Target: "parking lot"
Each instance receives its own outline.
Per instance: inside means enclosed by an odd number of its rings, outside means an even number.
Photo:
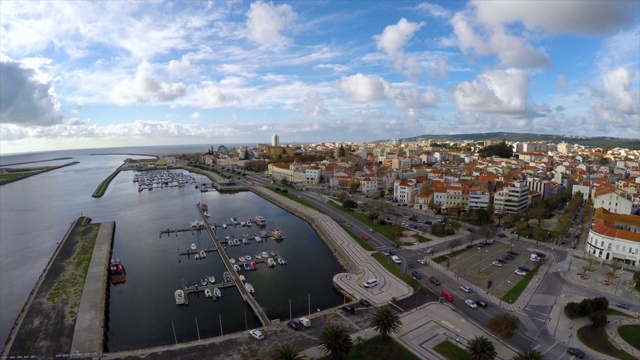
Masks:
[[[488,280],[492,280],[491,293],[498,297],[502,296],[524,277],[514,272],[520,267],[525,267],[529,269],[533,269],[537,263],[530,261],[530,252],[526,251],[526,245],[516,241],[513,246],[496,241],[492,245],[479,248],[477,243],[474,247],[454,257],[449,260],[449,267],[453,272],[474,284],[483,289],[487,289]],[[502,257],[510,251],[519,255],[512,255],[510,259]],[[503,262],[496,262],[498,258]],[[441,264],[447,266],[446,261]]]

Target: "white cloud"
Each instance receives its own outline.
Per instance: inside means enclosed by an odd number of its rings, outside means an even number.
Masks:
[[[335,71],[336,72],[343,72],[348,70],[349,68],[348,66],[341,64],[319,64],[314,67],[314,68],[319,69],[330,69]]]
[[[401,18],[396,25],[390,25],[385,28],[382,34],[373,36],[377,41],[377,48],[385,53],[387,59],[393,62],[395,70],[403,73],[409,76],[416,73],[421,73],[422,69],[416,56],[414,55],[406,55],[404,49],[416,32],[422,28],[425,24],[424,22],[418,23],[408,21],[404,18]]]
[[[169,102],[183,96],[186,91],[186,85],[179,83],[167,82],[154,75],[152,67],[147,61],[143,61],[138,67],[136,73],[133,78],[127,78],[114,87],[112,94],[113,100],[118,104],[147,103],[158,103]]]
[[[565,89],[566,87],[566,80],[565,76],[561,75],[558,75],[558,77],[555,86],[556,89],[561,91]]]
[[[516,117],[529,115],[529,110],[527,106],[529,79],[528,75],[524,71],[513,68],[505,70],[490,70],[478,75],[474,81],[470,82],[462,82],[455,88],[454,95],[454,99],[460,111],[475,111],[492,114],[499,114]]]
[[[247,14],[247,23],[248,35],[251,40],[263,46],[273,48],[278,48],[283,47],[289,44],[290,40],[281,33],[296,19],[296,14],[289,4],[283,4],[274,6],[273,2],[267,3],[259,1],[251,4]]]
[[[567,33],[579,33],[593,35],[605,34],[617,31],[621,27],[637,22],[640,9],[640,2],[633,0],[599,1],[567,0],[551,1],[512,0],[510,1],[472,0],[471,4],[477,9],[478,20],[484,23],[495,25],[520,22],[528,29],[533,30],[542,29],[550,34]]]
[[[201,116],[202,115],[198,112],[194,112],[191,114],[191,118],[194,119],[199,119]]]
[[[356,102],[365,102],[385,99],[385,94],[386,82],[381,78],[373,76],[369,76],[359,73],[352,76],[344,76],[341,78],[340,85],[341,89],[345,92],[350,99]]]
[[[617,111],[624,114],[638,114],[640,106],[640,98],[638,91],[634,94],[630,91],[631,81],[631,73],[625,68],[621,67],[609,72],[604,75],[603,84],[604,82],[604,89],[612,104],[612,108]]]
[[[418,109],[430,107],[435,107],[440,99],[438,92],[435,89],[431,88],[421,94],[415,89],[396,89],[390,90],[390,97],[398,108],[412,109]]]
[[[302,108],[299,110],[302,112],[314,116],[325,115],[328,111],[324,104],[324,100],[319,94],[316,90],[310,90],[306,95],[303,104]]]
[[[62,122],[62,117],[58,112],[60,105],[56,99],[52,80],[45,81],[46,76],[40,75],[34,69],[25,67],[20,63],[3,57],[0,63],[0,107],[0,123],[26,125],[54,125]]]
[[[199,69],[193,66],[188,59],[182,59],[180,60],[171,60],[167,67],[167,71],[172,78],[185,77],[196,75],[199,73]]]
[[[443,7],[439,5],[426,2],[418,4],[415,8],[417,10],[424,11],[429,15],[433,17],[440,18],[446,18],[450,17],[450,11]]]

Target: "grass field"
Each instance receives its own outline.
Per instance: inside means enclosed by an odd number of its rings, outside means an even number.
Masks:
[[[0,174],[0,180],[6,180],[16,178],[21,176],[25,174],[24,172],[16,172],[14,173],[4,173]]]
[[[470,358],[466,350],[448,340],[446,340],[432,348],[441,355],[450,360],[466,360]]]
[[[420,289],[421,285],[417,280],[413,279],[413,277],[406,273],[402,273],[396,264],[391,260],[385,256],[380,253],[375,253],[371,255],[379,262],[388,270],[396,276],[401,279],[409,285],[416,291]]]
[[[636,358],[624,351],[615,347],[610,341],[604,327],[598,328],[594,328],[592,325],[588,325],[581,328],[576,331],[581,342],[590,348],[598,352],[624,360],[637,360]]]
[[[625,341],[636,349],[640,350],[640,325],[623,325],[618,328],[618,332],[624,341]]]
[[[528,273],[516,284],[502,297],[502,300],[508,303],[513,304],[519,297],[526,288],[529,283],[533,278],[538,271],[539,265],[537,265],[532,271]]]

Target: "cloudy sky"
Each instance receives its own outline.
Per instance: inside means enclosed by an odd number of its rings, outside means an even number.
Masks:
[[[175,144],[268,143],[275,132],[284,143],[326,141],[368,141],[421,135],[503,131],[574,135],[599,135],[640,138],[640,1],[611,1],[322,1],[220,1],[108,1],[0,1],[0,153],[72,148]]]

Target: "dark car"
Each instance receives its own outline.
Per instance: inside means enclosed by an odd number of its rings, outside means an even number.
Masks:
[[[546,257],[546,254],[539,252],[535,252],[535,253],[538,257],[542,258]]]
[[[504,261],[504,260],[500,258],[496,258],[495,261],[503,264],[506,264],[507,261]]]
[[[300,326],[296,321],[292,320],[288,322],[288,326],[292,328],[292,329],[297,331],[298,330],[300,329]]]
[[[478,248],[484,248],[488,245],[485,243],[480,243],[479,245],[478,243]]]
[[[422,278],[421,274],[417,271],[412,271],[411,274],[412,275],[414,279],[420,279]]]
[[[479,307],[485,308],[487,307],[487,303],[486,303],[482,300],[476,300],[475,302],[477,306],[481,306]]]
[[[504,238],[507,236],[503,233],[502,233],[498,235],[498,237],[503,238]]]
[[[391,245],[395,248],[399,248],[399,245],[395,243]]]
[[[344,310],[346,313],[353,314],[355,313],[355,309],[351,306],[345,306],[341,309]]]
[[[432,223],[433,222],[429,220],[425,220],[424,223],[424,224],[431,225]]]
[[[360,299],[359,303],[364,307],[369,307],[371,304],[368,300],[364,299]]]
[[[501,259],[502,259],[502,262],[506,263],[510,261],[511,259],[512,258],[506,255],[503,255]]]
[[[520,266],[519,268],[518,266],[518,269],[524,272],[529,272],[532,270],[529,268],[524,266]]]
[[[574,355],[581,359],[585,357],[585,353],[581,350],[576,348],[570,347],[567,349],[567,353]]]
[[[621,302],[619,302],[615,305],[618,307],[624,309],[629,309],[629,304]]]
[[[508,255],[509,254],[513,256],[518,256],[519,254],[519,253],[512,251],[508,251]]]
[[[434,284],[437,285],[441,285],[440,281],[436,278],[432,276],[430,278],[429,276],[429,281]]]

